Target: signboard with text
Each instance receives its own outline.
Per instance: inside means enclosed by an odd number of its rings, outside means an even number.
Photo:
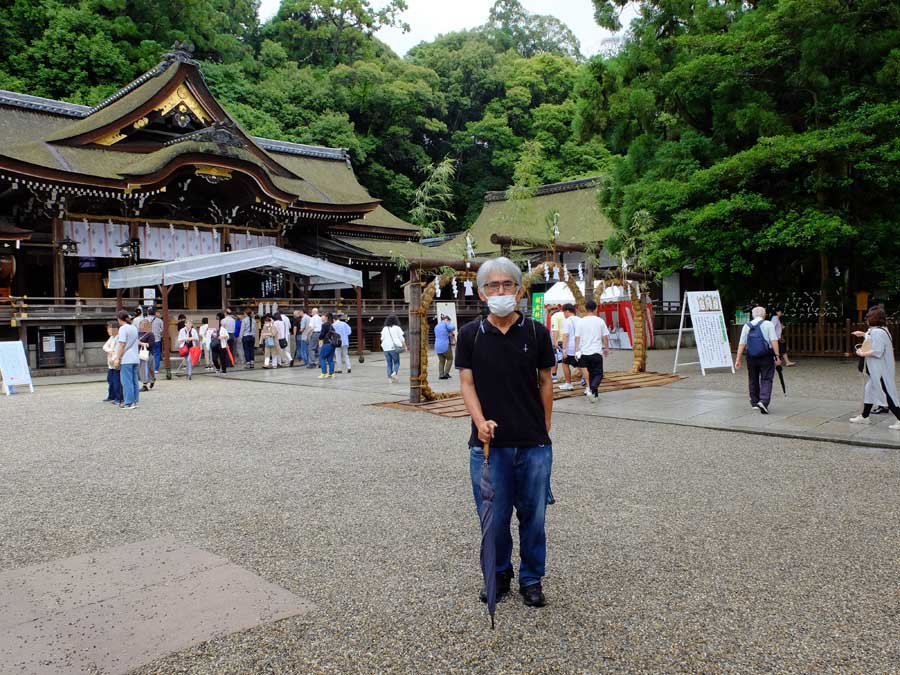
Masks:
[[[531,318],[539,323],[544,323],[544,299],[545,293],[532,293],[532,299]]]
[[[678,365],[688,365],[699,364],[704,375],[706,369],[719,368],[730,368],[734,373],[734,367],[729,339],[720,296],[718,291],[700,291],[698,292],[686,292],[684,296],[673,372],[677,372]],[[699,358],[699,362],[679,363],[678,359],[684,326],[685,309],[689,310],[693,329],[693,333]]]

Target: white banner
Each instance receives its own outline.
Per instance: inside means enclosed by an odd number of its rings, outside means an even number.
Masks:
[[[141,247],[141,261],[163,260],[168,261],[192,256],[218,254],[221,248],[221,228],[216,238],[209,229],[193,229],[171,228],[167,226],[155,226],[145,223],[137,228]],[[111,222],[90,222],[80,221],[64,221],[63,234],[78,243],[78,257],[121,258],[120,244],[129,241],[129,228],[127,224]],[[244,250],[276,245],[276,237],[250,234],[245,231],[235,230],[230,234],[232,250]]]

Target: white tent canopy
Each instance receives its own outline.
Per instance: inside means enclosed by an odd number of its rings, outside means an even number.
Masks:
[[[362,272],[275,246],[265,246],[250,249],[182,258],[171,261],[162,261],[109,270],[109,289],[135,288],[162,285],[171,285],[255,269],[273,269],[310,277],[311,286],[316,290],[362,287]]]
[[[547,290],[544,296],[544,305],[560,305],[569,303],[574,304],[575,302],[574,296],[566,283],[561,281],[554,284],[551,288]],[[624,287],[613,285],[605,288],[601,298],[601,302],[608,302],[627,301],[631,299],[626,295]],[[576,284],[583,295],[585,286],[584,281],[577,281]],[[594,290],[600,284],[600,280],[594,280]],[[628,281],[632,284],[636,284],[638,282]]]

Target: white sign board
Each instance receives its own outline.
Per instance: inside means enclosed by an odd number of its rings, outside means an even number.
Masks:
[[[0,342],[0,376],[2,376],[2,391],[7,395],[11,394],[10,387],[18,385],[23,386],[27,385],[32,393],[34,391],[27,359],[22,341],[11,341],[9,342]]]
[[[718,291],[701,291],[699,292],[686,292],[684,296],[673,372],[677,372],[678,365],[691,365],[699,363],[703,376],[706,369],[719,368],[730,368],[734,373],[734,367],[729,339],[720,296]],[[685,307],[689,308],[699,362],[679,363],[678,358],[684,325]]]
[[[459,328],[457,323],[456,304],[453,302],[435,302],[435,317],[439,320],[442,315],[450,317],[451,323]]]

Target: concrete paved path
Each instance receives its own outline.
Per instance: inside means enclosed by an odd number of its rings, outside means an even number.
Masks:
[[[571,399],[556,402],[555,409],[561,412],[687,426],[781,437],[834,442],[860,446],[900,449],[900,431],[887,429],[896,420],[892,415],[872,415],[872,425],[850,424],[849,418],[860,413],[860,402],[828,400],[804,397],[784,398],[779,391],[769,406],[770,415],[766,415],[751,407],[748,398],[736,393],[707,389],[687,389],[677,385],[604,393],[596,405],[585,400]]]
[[[0,573],[0,674],[59,674],[88,672],[123,673],[169,653],[216,637],[308,612],[311,604],[220,557],[168,537],[160,538]]]

